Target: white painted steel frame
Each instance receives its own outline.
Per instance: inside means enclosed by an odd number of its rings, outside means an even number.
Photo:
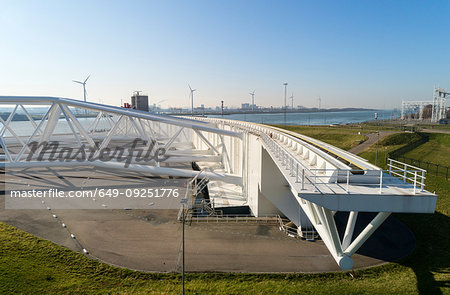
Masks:
[[[404,174],[414,173],[413,185],[392,182],[392,176],[385,174],[384,181],[388,181],[391,185],[404,188],[402,193],[407,196],[386,195],[380,200],[379,194],[383,194],[383,170],[368,163],[363,159],[321,142],[305,137],[306,141],[302,141],[302,136],[293,137],[295,134],[276,128],[254,123],[222,119],[207,119],[203,118],[199,120],[214,122],[223,128],[227,125],[233,130],[240,129],[245,132],[256,135],[262,139],[268,152],[290,185],[293,195],[322,239],[335,260],[342,269],[347,270],[353,268],[353,261],[351,257],[389,216],[392,211],[399,212],[408,212],[404,202],[419,204],[414,207],[415,212],[433,212],[436,204],[436,196],[428,192],[424,196],[416,197],[416,186],[420,186],[423,193],[424,177],[420,183],[416,180],[418,171],[423,172],[410,165],[404,167]],[[350,211],[342,241],[341,242],[334,218],[336,211],[327,208],[327,202],[323,202],[325,196],[331,198],[352,198],[356,204],[355,209],[342,211]],[[353,163],[363,168],[364,176],[350,177],[352,168],[330,156],[309,143],[315,143],[346,159],[350,158]],[[353,238],[357,217],[360,211],[374,211],[378,213],[359,235]],[[366,196],[359,194],[351,194],[350,186],[369,186],[374,185],[379,187],[379,193],[363,199],[368,206],[363,208],[357,198]],[[342,188],[348,195],[340,195],[331,189],[327,190],[327,185],[331,186],[339,181],[345,175],[346,188]],[[402,198],[400,206],[391,206],[392,199],[398,202],[398,198]],[[309,191],[316,194],[305,194],[305,182],[309,187]],[[427,205],[421,210],[421,200],[427,201]],[[319,201],[318,196],[322,196],[322,204]],[[408,171],[410,167],[414,172]],[[366,180],[361,183],[361,179]],[[321,179],[318,183],[317,178]]]
[[[77,149],[84,145],[92,148],[96,147],[95,140],[100,143],[94,157],[99,156],[100,150],[109,147],[112,140],[116,138],[132,141],[133,137],[142,139],[149,148],[153,141],[159,147],[165,148],[170,157],[164,164],[177,163],[184,164],[197,161],[219,163],[224,159],[230,158],[225,147],[219,151],[204,134],[219,134],[218,142],[230,137],[241,142],[241,134],[216,128],[210,124],[193,120],[167,116],[163,116],[121,108],[62,98],[46,97],[8,97],[0,96],[0,105],[15,105],[6,121],[0,117],[1,128],[0,145],[4,153],[2,165],[8,168],[56,166],[96,166],[104,168],[123,169],[123,164],[112,161],[105,162],[99,161],[70,162],[62,161],[26,161],[30,149],[28,144],[35,141],[40,143],[54,138],[64,141],[70,140],[69,134],[75,140]],[[185,169],[168,167],[161,167],[159,162],[151,161],[144,165],[137,163],[133,160],[128,170],[161,175],[191,177],[196,174],[189,166]],[[28,136],[19,136],[10,125],[19,108],[24,112],[33,129]],[[98,113],[87,129],[80,123],[80,119],[72,112],[71,107]],[[48,105],[48,109],[37,124],[25,106]],[[240,176],[229,173],[220,173],[208,172],[210,179],[225,179],[231,183],[242,184]],[[187,129],[200,138],[206,148],[192,146],[192,141],[185,132]],[[61,134],[55,131],[62,118],[72,132],[68,134]],[[96,129],[102,119],[110,127],[97,133]],[[14,153],[7,147],[11,144],[18,145],[20,150]],[[42,147],[35,151],[35,155],[40,153]],[[5,136],[7,131],[10,133],[9,137]],[[223,166],[228,166],[224,162]]]

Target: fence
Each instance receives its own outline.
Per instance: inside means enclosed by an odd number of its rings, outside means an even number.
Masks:
[[[427,173],[432,175],[445,177],[448,180],[450,167],[425,161],[410,158],[403,156],[398,156],[396,157],[392,157],[395,159],[402,162],[419,167],[423,169],[427,170]]]
[[[412,150],[429,141],[429,135],[425,133],[417,133],[420,137],[421,138],[417,140],[408,144],[407,145],[389,153],[389,157],[394,159],[404,155],[406,153]]]

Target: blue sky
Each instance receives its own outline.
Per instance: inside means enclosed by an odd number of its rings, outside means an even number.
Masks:
[[[294,94],[295,105],[316,106],[320,95],[323,107],[365,107],[388,108],[400,107],[401,99],[418,100],[431,99],[434,84],[450,88],[450,1],[202,1],[0,1],[0,95],[43,95],[82,98],[81,86],[72,82],[92,75],[87,85],[88,100],[118,105],[121,99],[128,100],[134,90],[142,90],[149,94],[151,103],[163,100],[162,106],[190,106],[188,83],[196,88],[195,105],[217,106],[222,98],[228,106],[238,106],[242,102],[251,102],[249,92],[255,90],[256,104],[268,106],[282,106],[284,98],[283,82],[288,82],[288,94]]]

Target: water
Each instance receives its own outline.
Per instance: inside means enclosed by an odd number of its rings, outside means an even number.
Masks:
[[[394,119],[399,117],[399,113],[392,110],[379,110],[375,111],[354,111],[332,112],[322,112],[300,113],[286,113],[286,122],[284,119],[284,113],[278,113],[274,114],[270,113],[256,114],[240,114],[224,115],[223,118],[228,119],[232,119],[258,123],[288,125],[318,125],[341,124],[359,123],[374,120],[374,114],[378,113],[378,120]],[[210,115],[207,117],[222,118],[222,115]]]
[[[374,113],[377,112],[379,120],[394,118],[398,118],[399,114],[391,110],[386,110],[382,111],[360,111],[337,112],[323,112],[301,113],[286,113],[286,125],[321,125],[358,123],[368,121],[374,119]],[[258,123],[273,124],[285,124],[283,112],[274,114],[267,113],[261,114],[240,114],[224,115],[223,118],[232,119]],[[29,121],[11,121],[10,126],[18,136],[30,136],[34,130],[34,128]],[[70,127],[65,119],[60,119],[55,130],[55,134],[71,133]],[[88,118],[79,118],[80,124],[86,129],[90,126],[92,122],[96,118],[90,117]],[[101,130],[109,129],[110,125],[103,120],[100,121],[96,129]],[[222,115],[209,115],[208,117],[222,118]],[[6,131],[5,136],[11,136],[10,132]],[[41,111],[37,110],[33,113],[45,113]],[[35,120],[38,125],[41,120]],[[0,128],[3,127],[0,123]],[[44,123],[43,130],[46,123]]]
[[[12,121],[9,125],[14,132],[19,136],[31,136],[35,129],[30,121]],[[54,130],[54,134],[66,134],[71,133],[71,129],[69,125],[65,119],[60,119]],[[95,119],[96,118],[78,118],[80,124],[86,129],[88,128]],[[111,127],[103,121],[100,121],[96,129],[108,129]],[[13,136],[7,129],[5,132],[5,137]],[[45,130],[46,122],[44,122],[42,127],[41,125],[41,130]],[[41,120],[35,120],[35,121],[38,126]],[[0,130],[3,126],[0,122]]]

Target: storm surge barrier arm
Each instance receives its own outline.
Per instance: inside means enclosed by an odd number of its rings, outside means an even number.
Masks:
[[[302,224],[298,214],[305,214],[322,239],[335,260],[342,269],[350,269],[354,266],[352,257],[367,240],[393,212],[406,213],[434,213],[437,196],[424,190],[425,171],[410,165],[397,165],[394,169],[394,163],[399,163],[391,161],[390,169],[385,171],[350,153],[308,137],[278,128],[255,123],[215,118],[196,118],[210,123],[219,128],[242,132],[244,138],[253,136],[261,142],[261,146],[269,156],[271,171],[261,168],[261,182],[257,184],[261,189],[261,193],[301,230],[308,231],[308,224]],[[355,227],[359,212],[377,212],[375,216],[358,235],[354,237]],[[347,224],[343,233],[338,232],[334,217],[337,211],[348,212]],[[265,191],[264,181],[271,180],[270,186],[279,188]],[[283,177],[277,178],[272,167],[276,168]],[[286,196],[291,193],[291,200]],[[291,209],[297,205],[299,209]],[[354,166],[359,167],[356,172]],[[264,174],[270,175],[264,178]]]

